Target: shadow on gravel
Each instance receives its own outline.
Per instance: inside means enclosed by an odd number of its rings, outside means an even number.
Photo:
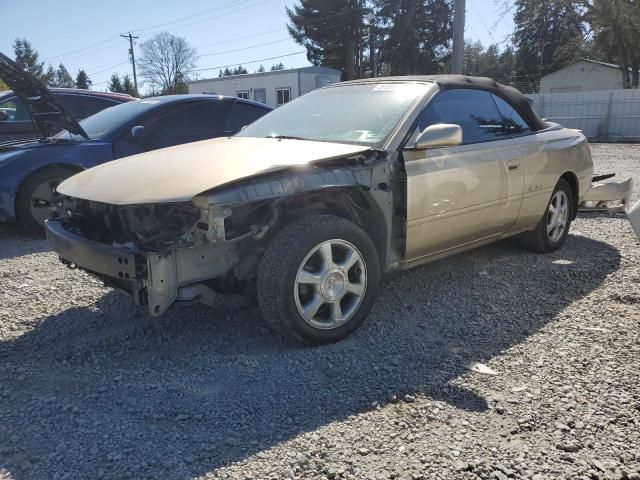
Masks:
[[[261,325],[258,312],[251,310],[229,315],[198,306],[175,309],[161,319],[151,319],[130,305],[127,296],[113,291],[94,305],[68,310],[42,320],[28,333],[0,345],[0,418],[3,432],[0,436],[0,461],[17,479],[61,477],[68,472],[71,478],[142,478],[185,479],[204,474],[321,427],[410,394],[448,402],[456,408],[482,413],[488,409],[487,401],[477,393],[450,384],[467,371],[465,365],[472,361],[484,362],[524,340],[544,326],[568,305],[595,290],[619,265],[619,253],[613,246],[581,236],[571,236],[565,249],[548,256],[528,253],[508,241],[428,265],[385,284],[370,318],[354,336],[335,345],[312,349],[293,345],[268,333]]]
[[[9,259],[41,252],[48,251],[49,249],[46,239],[26,233],[14,223],[0,223],[0,260]]]

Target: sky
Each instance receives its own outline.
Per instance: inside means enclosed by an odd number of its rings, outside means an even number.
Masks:
[[[184,38],[198,51],[196,78],[216,77],[220,67],[232,67],[240,63],[252,73],[262,64],[268,69],[272,64],[283,62],[288,69],[309,65],[303,48],[292,40],[287,33],[285,7],[294,5],[296,0],[186,0],[182,2],[163,0],[110,0],[102,2],[71,0],[50,1],[46,0],[0,0],[0,17],[12,20],[3,23],[0,39],[0,51],[13,57],[12,43],[17,38],[27,38],[45,61],[56,66],[62,61],[74,77],[79,69],[84,69],[91,79],[96,90],[105,90],[112,72],[122,75],[132,72],[128,57],[128,41],[118,35],[130,32],[139,37],[137,44],[164,30]],[[485,45],[507,41],[513,25],[510,15],[502,16],[497,0],[467,0],[465,38],[480,41]]]

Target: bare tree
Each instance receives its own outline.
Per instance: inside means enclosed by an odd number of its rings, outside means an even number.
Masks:
[[[175,36],[166,32],[157,34],[140,45],[142,53],[138,63],[141,74],[154,90],[159,90],[164,94],[186,93],[186,81],[189,73],[194,69],[197,57],[196,51],[184,38]]]

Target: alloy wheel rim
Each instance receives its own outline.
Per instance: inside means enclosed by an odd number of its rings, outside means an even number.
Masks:
[[[559,190],[554,195],[549,205],[547,221],[547,233],[550,240],[555,243],[559,241],[565,233],[569,216],[569,202],[567,194],[563,191]]]
[[[32,216],[40,225],[44,225],[45,220],[55,216],[60,216],[64,213],[62,197],[57,191],[57,186],[61,183],[63,179],[50,179],[40,184],[33,192],[30,199],[30,211]]]
[[[332,239],[320,243],[309,252],[303,260],[297,272],[294,285],[294,297],[298,312],[306,323],[315,328],[326,330],[337,328],[349,321],[357,311],[365,296],[367,279],[366,265],[362,255],[356,247],[347,241],[336,239]]]

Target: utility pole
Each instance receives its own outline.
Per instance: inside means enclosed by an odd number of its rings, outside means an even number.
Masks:
[[[138,36],[134,36],[130,33],[126,35],[120,35],[120,36],[129,40],[130,46],[129,52],[132,64],[133,70],[134,88],[135,86],[136,96],[138,93],[138,88],[136,70],[135,58],[133,44],[133,40],[139,38]]]
[[[377,57],[375,49],[376,49],[376,42],[375,19],[375,14],[371,12],[364,17],[368,20],[369,34],[369,53],[371,70],[372,70],[371,76],[372,78],[377,76]]]
[[[452,74],[463,74],[464,47],[465,12],[465,0],[455,0],[455,6],[453,30]]]

